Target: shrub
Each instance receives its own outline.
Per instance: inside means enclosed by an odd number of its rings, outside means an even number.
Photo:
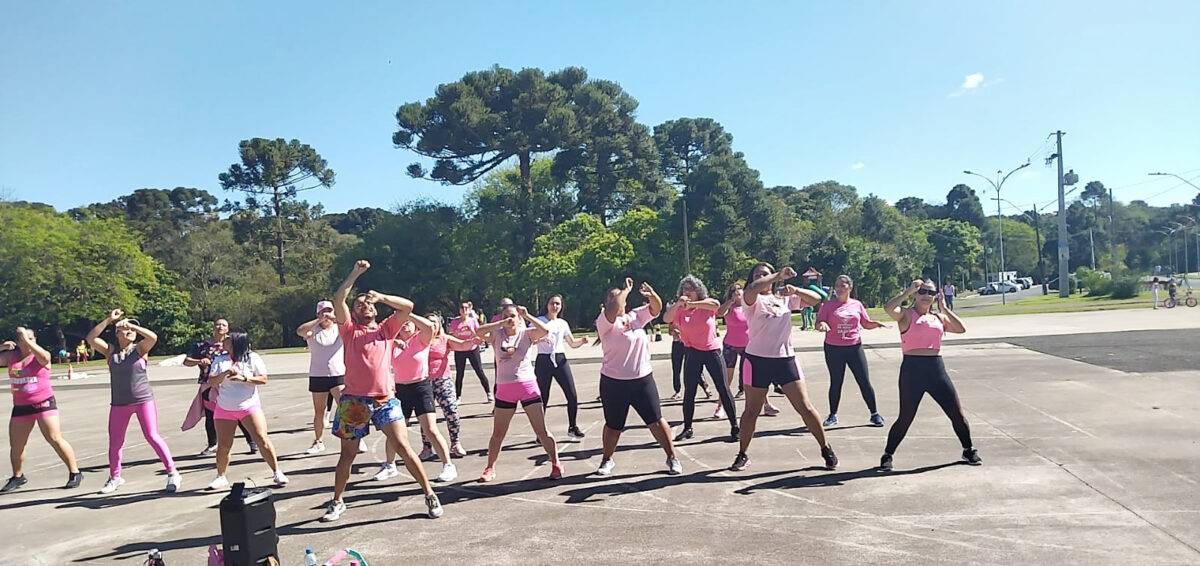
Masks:
[[[1121,275],[1113,278],[1110,283],[1111,293],[1112,298],[1117,299],[1126,299],[1136,297],[1142,285],[1142,281],[1139,277],[1131,275]]]

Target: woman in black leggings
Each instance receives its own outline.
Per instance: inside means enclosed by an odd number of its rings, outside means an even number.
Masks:
[[[576,349],[587,344],[587,338],[574,338],[569,324],[559,316],[563,307],[562,295],[556,293],[550,296],[546,305],[546,314],[537,318],[547,326],[547,335],[537,342],[537,355],[534,368],[543,408],[547,408],[550,395],[551,380],[556,381],[566,397],[569,427],[568,434],[571,438],[582,439],[586,435],[577,427],[578,397],[572,372],[565,354],[566,345]]]
[[[824,428],[838,424],[837,415],[844,381],[845,369],[849,367],[859,387],[864,400],[870,412],[870,422],[872,426],[883,427],[884,421],[877,411],[875,394],[870,382],[866,357],[861,342],[861,330],[885,327],[882,323],[872,320],[861,302],[851,296],[853,289],[853,281],[848,275],[840,275],[836,280],[834,287],[835,298],[822,304],[817,316],[816,330],[826,333],[824,344],[825,361],[830,374],[829,404],[830,408],[829,416],[823,423]]]
[[[934,283],[918,279],[903,293],[889,301],[885,307],[887,314],[898,323],[904,355],[899,377],[899,413],[889,432],[887,443],[880,465],[880,470],[889,471],[893,469],[893,454],[910,427],[922,398],[927,393],[935,400],[950,419],[954,430],[963,448],[962,457],[968,464],[979,466],[982,462],[971,440],[969,426],[954,386],[946,371],[940,352],[944,332],[964,333],[965,329],[960,319],[951,311],[946,308]],[[910,297],[915,297],[912,307],[906,309],[901,306]],[[933,312],[932,307],[936,297],[940,312]]]
[[[721,343],[717,335],[716,315],[720,305],[719,301],[710,297],[704,284],[691,274],[680,280],[675,303],[663,315],[664,321],[679,328],[681,340],[685,348],[684,377],[683,429],[675,438],[676,442],[693,438],[692,426],[695,412],[695,399],[702,375],[706,369],[715,386],[731,428],[729,442],[738,441],[739,428],[734,400],[724,376],[724,365],[721,353]]]
[[[473,342],[454,350],[455,370],[455,391],[460,399],[463,392],[463,380],[467,362],[470,364],[486,393],[487,402],[493,402],[492,388],[482,369],[479,342]],[[452,320],[449,327],[449,334],[464,341],[472,341],[475,337],[475,331],[479,326],[479,321],[471,301],[463,301],[460,305],[460,316]]]
[[[681,378],[683,369],[686,349],[680,337],[679,329],[677,325],[673,323],[668,323],[668,329],[673,341],[672,343],[671,356],[672,379],[673,391],[672,400],[677,400],[681,398],[682,382]],[[706,380],[701,376],[700,386],[704,393],[707,399],[711,399],[711,393]],[[667,305],[667,309],[671,309],[673,305]]]

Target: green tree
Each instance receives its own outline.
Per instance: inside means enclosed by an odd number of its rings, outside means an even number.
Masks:
[[[1026,276],[1037,272],[1037,252],[1034,229],[1028,224],[1009,218],[1003,218],[1004,264],[1005,270],[1018,272],[1018,276]],[[985,244],[998,256],[1000,249],[999,232],[997,228],[997,222],[995,218],[988,218],[986,222],[987,230],[983,235]],[[992,271],[999,268],[999,257],[990,257]]]
[[[242,218],[263,225],[255,231],[269,232],[274,249],[274,266],[280,285],[286,285],[285,266],[285,246],[303,220],[299,217],[309,209],[305,203],[297,201],[297,193],[321,187],[329,188],[334,183],[335,173],[313,148],[296,140],[253,138],[239,143],[240,163],[233,163],[228,171],[219,175],[219,182],[225,190],[239,191],[246,195],[243,203],[234,205],[243,214]]]
[[[321,218],[341,234],[361,236],[379,224],[386,218],[392,215],[388,211],[373,207],[362,207],[348,210],[344,213],[327,214]]]
[[[220,208],[217,198],[202,189],[177,187],[171,190],[143,188],[109,202],[70,210],[68,214],[78,220],[92,217],[105,218],[122,218],[129,227],[142,234],[141,246],[144,251],[169,267],[175,266],[180,260],[178,253],[182,241],[198,229],[217,219]]]
[[[606,228],[596,216],[581,213],[554,228],[550,233],[540,236],[535,240],[534,251],[521,269],[524,279],[536,282],[539,299],[553,292],[563,293],[567,317],[588,325],[593,320],[607,288],[626,275],[633,276],[641,274],[628,273],[628,268],[634,257],[633,245],[619,234]]]
[[[675,232],[685,243],[683,264],[690,262],[693,255],[687,244],[696,224],[694,212],[689,213],[687,197],[692,191],[692,175],[706,158],[717,156],[732,156],[732,136],[717,122],[709,118],[682,118],[662,123],[654,128],[654,141],[658,151],[661,174],[663,178],[681,192],[684,198],[677,200]],[[693,271],[697,271],[697,265],[692,263]],[[700,256],[700,263],[705,260]]]
[[[983,212],[982,205],[975,191],[966,184],[957,184],[949,191],[946,198],[946,217],[952,220],[966,222],[978,228],[983,228],[985,216]]]
[[[919,227],[926,235],[934,250],[933,264],[940,266],[944,278],[957,278],[959,274],[970,273],[972,267],[976,265],[983,250],[983,246],[980,242],[981,236],[979,229],[965,222],[946,219],[934,219],[920,222]]]

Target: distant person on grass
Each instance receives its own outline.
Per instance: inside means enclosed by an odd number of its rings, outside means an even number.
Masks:
[[[954,300],[956,292],[956,288],[950,279],[946,279],[942,289],[942,295],[944,299],[945,306],[950,310],[954,310]]]

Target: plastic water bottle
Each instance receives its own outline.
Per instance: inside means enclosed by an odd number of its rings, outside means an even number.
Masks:
[[[312,548],[307,548],[304,558],[304,566],[316,566],[319,564]]]

